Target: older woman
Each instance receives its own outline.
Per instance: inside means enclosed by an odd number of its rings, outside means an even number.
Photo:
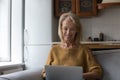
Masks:
[[[89,80],[95,80],[100,78],[102,74],[102,70],[101,67],[95,59],[92,54],[89,48],[85,47],[84,45],[80,44],[81,36],[81,25],[79,19],[80,18],[75,15],[76,14],[70,13],[65,13],[61,15],[59,21],[58,33],[61,41],[61,43],[57,45],[53,45],[50,51],[50,53],[47,60],[46,65],[55,65],[72,66],[82,66],[83,68],[83,78]],[[45,70],[43,70],[42,74],[44,79],[46,77]]]

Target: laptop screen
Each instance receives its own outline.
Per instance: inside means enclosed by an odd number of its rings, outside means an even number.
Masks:
[[[83,71],[82,67],[72,66],[57,66],[45,65],[46,76],[46,80],[83,80],[83,74],[82,76]]]

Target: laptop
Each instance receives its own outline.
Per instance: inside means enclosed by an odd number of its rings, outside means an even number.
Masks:
[[[83,74],[82,76],[83,73],[83,71],[82,67],[72,66],[55,66],[49,65],[45,65],[46,76],[46,80],[84,80],[83,78]]]

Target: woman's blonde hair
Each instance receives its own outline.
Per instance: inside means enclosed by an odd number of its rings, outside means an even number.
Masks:
[[[64,42],[63,38],[62,29],[62,25],[63,21],[67,18],[71,19],[74,24],[76,25],[77,31],[75,38],[75,43],[80,43],[80,41],[82,37],[82,30],[79,17],[74,14],[75,13],[67,12],[69,13],[64,13],[60,16],[58,28],[58,34],[61,41]]]

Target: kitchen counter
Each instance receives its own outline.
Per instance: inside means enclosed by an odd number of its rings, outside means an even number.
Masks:
[[[93,41],[89,42],[91,41],[87,42],[88,41],[82,41],[81,44],[83,44],[90,48],[90,49],[97,50],[111,49],[120,49],[120,41],[95,41],[97,42]],[[61,42],[54,42],[51,44],[59,44]]]
[[[81,42],[81,44],[83,44],[87,46],[91,49],[120,49],[120,41],[106,41],[98,42],[100,41],[96,42],[85,42],[87,41],[83,42],[85,41]]]
[[[120,41],[95,41],[97,42],[93,41],[82,41],[81,44],[83,44],[89,47],[89,48],[95,50],[93,49],[98,50],[103,49],[101,50],[108,49],[120,49]],[[61,42],[54,42],[51,44],[59,44]]]

